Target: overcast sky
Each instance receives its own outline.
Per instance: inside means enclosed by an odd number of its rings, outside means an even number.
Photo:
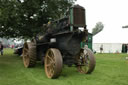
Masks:
[[[93,42],[96,43],[128,43],[128,28],[126,29],[122,29],[122,26],[127,25],[128,25],[128,0],[77,0],[76,4],[78,4],[85,7],[86,11],[86,17],[87,27],[90,33],[91,31],[92,33],[92,28],[94,27],[96,23],[100,21],[104,24],[104,28],[103,31],[93,37]]]

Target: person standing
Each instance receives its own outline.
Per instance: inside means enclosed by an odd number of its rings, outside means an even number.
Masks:
[[[0,43],[0,52],[2,56],[3,54],[3,45],[1,41]]]
[[[101,45],[100,48],[100,53],[103,53],[103,45]]]

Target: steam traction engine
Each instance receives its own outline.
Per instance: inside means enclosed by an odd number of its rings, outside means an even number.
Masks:
[[[23,52],[23,58],[24,66],[28,68],[31,67],[35,66],[37,60],[41,60],[44,64],[45,70],[45,72],[48,78],[57,78],[60,74],[62,70],[63,64],[65,64],[69,66],[75,65],[78,71],[82,73],[90,73],[94,70],[95,66],[95,60],[94,55],[91,50],[84,46],[83,44],[86,43],[88,32],[86,28],[85,13],[85,9],[82,7],[78,5],[74,5],[76,6],[71,7],[69,11],[67,16],[59,20],[49,23],[48,24],[45,28],[45,30],[46,30],[44,34],[39,33],[31,42],[27,43],[27,41],[24,45]]]

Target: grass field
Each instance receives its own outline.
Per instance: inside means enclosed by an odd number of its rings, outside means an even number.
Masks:
[[[27,69],[28,68],[24,68],[21,57],[18,56],[13,54],[13,50],[9,49],[5,49],[4,52],[4,56],[1,56],[0,54],[0,85],[128,85],[128,60],[125,59],[126,56],[128,56],[127,54],[96,54],[96,66],[95,70],[91,75],[81,74],[77,72],[75,67],[64,67],[62,72],[59,78],[57,79],[48,79],[45,74],[43,66],[42,67],[40,63],[37,64],[35,68],[31,68]]]

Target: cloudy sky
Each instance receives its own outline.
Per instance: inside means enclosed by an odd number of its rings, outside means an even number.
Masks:
[[[85,7],[86,11],[86,15],[87,27],[90,33],[91,31],[92,33],[92,28],[94,27],[96,23],[100,21],[104,24],[104,28],[103,31],[93,37],[93,42],[96,43],[128,43],[128,28],[126,29],[122,29],[122,26],[127,25],[128,25],[128,0],[77,0],[76,4],[78,4]]]

